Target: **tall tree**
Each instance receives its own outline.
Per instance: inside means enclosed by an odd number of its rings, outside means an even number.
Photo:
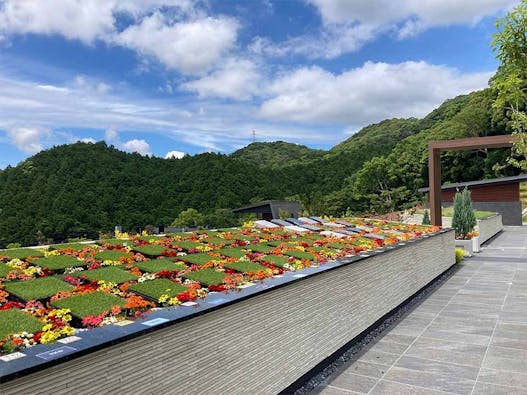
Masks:
[[[509,12],[505,17],[497,19],[496,24],[497,31],[494,35],[491,45],[501,63],[497,73],[491,81],[491,87],[498,93],[493,107],[497,113],[506,117],[508,127],[517,138],[513,146],[512,155],[509,160],[511,164],[527,171],[527,115],[525,111],[527,102],[527,0],[522,0],[520,4]]]

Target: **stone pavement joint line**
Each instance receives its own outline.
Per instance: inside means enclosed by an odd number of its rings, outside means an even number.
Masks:
[[[312,392],[325,395],[378,394],[455,394],[466,395],[501,394],[527,394],[527,227],[505,227],[504,231],[494,239],[474,258],[463,261],[456,272],[432,293],[418,304],[395,325],[388,329],[365,349],[331,376]],[[501,254],[496,250],[501,250],[508,259],[499,260]]]

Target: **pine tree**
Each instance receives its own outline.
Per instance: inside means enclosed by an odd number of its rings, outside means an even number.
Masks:
[[[455,231],[456,238],[461,239],[465,239],[469,233],[473,230],[476,224],[476,220],[474,212],[472,208],[471,199],[471,192],[466,188],[461,192],[456,192],[454,199],[454,211],[452,225]]]
[[[422,222],[423,225],[430,225],[430,220],[429,211],[425,209]]]

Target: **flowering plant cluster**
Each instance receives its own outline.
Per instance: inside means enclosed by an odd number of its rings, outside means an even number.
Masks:
[[[41,343],[46,345],[62,337],[74,335],[81,328],[93,328],[135,318],[156,307],[173,307],[188,302],[198,302],[210,292],[225,292],[252,285],[267,278],[289,271],[297,271],[311,266],[322,265],[329,261],[394,244],[437,231],[438,227],[396,224],[390,222],[355,219],[349,220],[355,227],[354,233],[345,231],[346,227],[334,221],[331,226],[322,224],[319,232],[294,233],[275,228],[257,229],[249,222],[239,229],[190,233],[164,236],[133,235],[117,232],[115,239],[100,241],[94,244],[55,246],[45,250],[27,249],[0,251],[0,354]]]

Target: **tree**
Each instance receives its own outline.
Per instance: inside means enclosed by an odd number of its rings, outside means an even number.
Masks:
[[[493,106],[496,112],[504,114],[508,121],[507,125],[517,139],[514,143],[509,163],[523,170],[527,170],[527,116],[525,112],[527,101],[527,0],[522,0],[520,4],[509,12],[505,17],[497,19],[496,24],[497,31],[494,35],[491,45],[501,63],[498,71],[491,81],[491,88],[496,91],[497,96]]]
[[[422,222],[423,225],[430,225],[430,220],[429,211],[425,209]]]
[[[472,206],[471,199],[471,193],[466,187],[462,192],[456,192],[454,199],[454,211],[452,225],[455,231],[456,238],[461,239],[465,239],[470,232],[472,232],[477,222]]]
[[[178,217],[173,221],[172,226],[183,228],[192,227],[196,227],[203,224],[203,215],[197,210],[193,208],[188,209],[183,211],[179,213]]]

